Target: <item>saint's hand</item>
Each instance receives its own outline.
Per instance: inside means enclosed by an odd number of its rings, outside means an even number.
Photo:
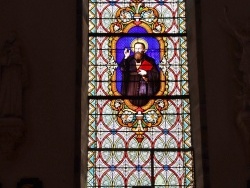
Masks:
[[[147,73],[145,70],[139,69],[138,74],[143,75],[141,76],[145,76]]]
[[[126,47],[124,50],[124,55],[125,57],[123,58],[127,59],[130,55],[130,49],[129,51]]]

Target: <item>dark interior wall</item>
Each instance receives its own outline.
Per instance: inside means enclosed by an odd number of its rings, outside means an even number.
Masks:
[[[43,182],[45,187],[67,188],[74,187],[74,145],[75,107],[75,88],[76,40],[75,36],[76,26],[76,1],[66,1],[28,0],[24,1],[8,0],[0,0],[0,44],[3,44],[11,30],[16,30],[19,36],[24,57],[29,69],[29,85],[25,91],[24,117],[26,124],[26,140],[21,146],[13,159],[0,161],[0,180],[5,188],[13,188],[21,177],[39,177]],[[237,102],[238,87],[233,77],[234,71],[234,64],[238,62],[232,52],[239,50],[239,44],[225,30],[219,20],[223,18],[223,7],[227,4],[230,18],[236,23],[241,20],[249,21],[250,11],[249,13],[250,2],[246,0],[235,1],[231,0],[210,0],[200,2],[201,8],[201,44],[203,64],[204,85],[206,100],[206,111],[208,135],[208,148],[210,184],[212,188],[245,188],[247,176],[246,167],[246,159],[241,138],[236,127],[235,121],[237,110]]]
[[[235,1],[211,0],[209,1],[201,1],[201,18],[203,61],[205,82],[206,105],[207,113],[208,144],[210,177],[211,187],[216,188],[224,187],[231,188],[235,187],[240,188],[246,187],[246,179],[249,178],[249,173],[247,176],[246,160],[246,156],[243,149],[250,146],[248,145],[243,145],[243,140],[236,123],[236,117],[240,107],[239,92],[240,88],[236,80],[237,69],[239,66],[239,60],[235,54],[240,52],[240,45],[230,33],[230,29],[225,23],[224,8],[227,7],[228,11],[228,16],[232,23],[235,27],[239,26],[239,29],[249,23],[249,19],[250,13],[248,9],[250,6],[250,2],[245,0]]]
[[[25,91],[24,118],[26,126],[26,139],[12,160],[1,160],[0,165],[0,180],[4,188],[13,188],[20,179],[24,177],[39,177],[43,182],[45,187],[57,187],[66,188],[73,187],[74,170],[74,158],[75,96],[75,53],[76,43],[75,32],[76,28],[75,1],[63,1],[56,0],[52,1],[40,0],[35,1],[29,0],[22,1],[10,0],[0,0],[0,42],[1,46],[7,38],[9,33],[13,30],[17,32],[20,40],[24,59],[28,67],[29,77],[29,84]]]

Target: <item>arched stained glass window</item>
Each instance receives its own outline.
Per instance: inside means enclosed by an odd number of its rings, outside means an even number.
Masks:
[[[86,186],[90,188],[101,187],[125,187],[147,186],[154,187],[194,187],[194,153],[191,138],[190,97],[189,90],[189,63],[187,53],[186,0],[88,0],[88,62],[83,62],[83,66],[88,68],[88,120],[83,124],[88,127],[87,172]]]

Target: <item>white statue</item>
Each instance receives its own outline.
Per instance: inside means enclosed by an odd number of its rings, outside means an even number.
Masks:
[[[0,118],[13,117],[22,118],[22,97],[23,86],[25,85],[26,77],[26,70],[22,61],[22,55],[21,57],[20,47],[15,33],[11,33],[9,37],[5,42],[0,55]]]
[[[233,24],[229,21],[227,9],[225,7],[225,20],[227,25],[227,29],[231,34],[238,42],[240,44],[241,50],[239,54],[239,62],[237,62],[238,72],[239,73],[236,73],[237,80],[239,84],[241,89],[239,97],[240,105],[240,110],[238,111],[237,118],[237,126],[241,133],[241,135],[243,139],[247,159],[248,167],[250,167],[250,147],[249,149],[250,143],[250,28],[248,24],[242,25],[243,26],[237,28],[233,26]]]

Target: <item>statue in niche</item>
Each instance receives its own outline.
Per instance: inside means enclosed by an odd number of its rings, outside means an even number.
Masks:
[[[237,120],[236,122],[239,129],[243,138],[247,160],[247,164],[249,168],[250,166],[250,147],[249,149],[250,141],[250,25],[246,24],[241,24],[241,26],[236,29],[231,23],[229,20],[228,16],[228,12],[226,8],[225,9],[225,19],[228,29],[233,37],[235,38],[240,45],[241,50],[238,56],[239,60],[239,64],[237,61],[237,68],[238,70],[236,74],[236,77],[240,87],[240,93],[239,98],[240,104],[240,108],[237,115]]]
[[[0,157],[8,158],[14,156],[12,151],[15,151],[17,147],[23,140],[24,134],[23,109],[23,100],[22,102],[23,94],[23,89],[27,82],[27,74],[25,65],[22,58],[20,47],[16,33],[12,32],[4,43],[4,44],[0,52]]]
[[[22,96],[23,86],[25,85],[26,77],[26,70],[22,58],[19,44],[16,33],[12,32],[9,37],[5,42],[1,51],[0,62],[0,118],[6,118],[11,117],[22,118]]]

